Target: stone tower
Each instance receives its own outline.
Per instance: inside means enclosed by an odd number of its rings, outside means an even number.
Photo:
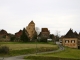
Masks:
[[[32,21],[31,21],[26,28],[27,31],[29,35],[30,41],[31,41],[35,33],[35,23]]]

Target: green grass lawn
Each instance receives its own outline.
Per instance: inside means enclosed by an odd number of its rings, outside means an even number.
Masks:
[[[48,51],[57,50],[58,48],[58,46],[56,45],[51,44],[53,43],[44,43],[40,42],[42,43],[39,42],[38,44],[38,41],[36,45],[36,43],[37,42],[30,42],[25,43],[19,42],[0,42],[0,46],[5,46],[9,47],[10,51],[10,53],[5,56],[10,56],[21,55],[33,53],[36,53],[36,46],[37,46],[37,52],[43,52]],[[1,57],[2,55],[2,54],[0,54]],[[4,56],[4,53],[3,55]]]
[[[77,59],[80,60],[80,50],[78,49],[65,48],[65,50],[60,52],[56,52],[56,53],[49,53],[49,54],[38,55],[36,56],[36,55],[35,56],[29,56],[27,57],[29,59],[30,58],[30,59],[34,59],[35,60],[35,59],[38,60],[42,58],[43,60],[77,60]],[[25,57],[26,58],[26,57]],[[37,59],[38,58],[38,59]]]
[[[46,54],[45,56],[51,56],[64,58],[69,58],[80,59],[80,50],[79,49],[75,49],[67,48],[63,51],[59,52],[50,54]]]

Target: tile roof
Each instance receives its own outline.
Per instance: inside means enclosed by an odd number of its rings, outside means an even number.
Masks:
[[[49,28],[42,28],[42,32],[49,32],[48,29]]]
[[[77,38],[76,33],[77,35],[76,31],[74,34],[72,29],[71,28],[64,37],[65,38]]]

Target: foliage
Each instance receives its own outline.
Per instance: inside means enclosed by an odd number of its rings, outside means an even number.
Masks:
[[[26,42],[30,41],[29,40],[29,38],[26,30],[25,29],[24,27],[23,30],[21,37],[20,36],[21,41]]]
[[[10,39],[10,41],[13,41],[17,38],[15,36],[11,36]]]
[[[36,27],[35,29],[37,33],[38,36],[40,32],[40,31],[39,27]]]
[[[37,38],[37,32],[35,32],[32,39],[34,42]]]
[[[40,42],[47,42],[47,38],[43,38],[43,36],[40,40]]]
[[[54,37],[54,35],[52,34],[50,34],[50,39],[53,39]]]
[[[21,42],[0,42],[1,46],[5,46],[5,45],[9,47],[10,50],[8,55],[7,53],[6,56],[13,56],[26,54],[35,53],[36,55],[36,43],[32,42],[26,42],[28,43],[23,42],[25,43]],[[52,43],[46,43],[41,42],[37,43],[37,52],[41,52],[50,51],[57,50],[58,48],[58,46],[56,45],[52,45]],[[3,55],[1,54],[0,54],[1,57]],[[5,55],[4,53],[3,57]]]
[[[9,52],[9,47],[5,46],[1,46],[0,49],[0,55],[1,53],[4,54],[8,54]]]
[[[10,51],[10,55],[14,55],[13,56],[17,55],[28,54],[32,53],[36,53],[36,48],[29,48],[31,49],[27,49],[15,50]],[[50,51],[57,50],[57,48],[50,47],[52,48],[48,47],[39,47],[41,48],[37,48],[37,53],[42,52]]]
[[[58,41],[59,41],[59,36],[56,36],[55,40]]]

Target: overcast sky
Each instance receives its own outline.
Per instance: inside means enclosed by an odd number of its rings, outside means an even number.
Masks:
[[[22,29],[28,25],[31,20],[33,20],[35,23],[37,28],[38,26],[40,29],[45,27],[49,29],[52,34],[54,34],[57,32],[55,31],[60,31],[60,35],[62,35],[66,34],[69,29],[72,28],[74,32],[75,31],[80,32],[80,0],[0,0],[0,29],[4,29],[5,30],[9,33],[13,33],[14,35],[14,33],[20,31],[18,30]]]

